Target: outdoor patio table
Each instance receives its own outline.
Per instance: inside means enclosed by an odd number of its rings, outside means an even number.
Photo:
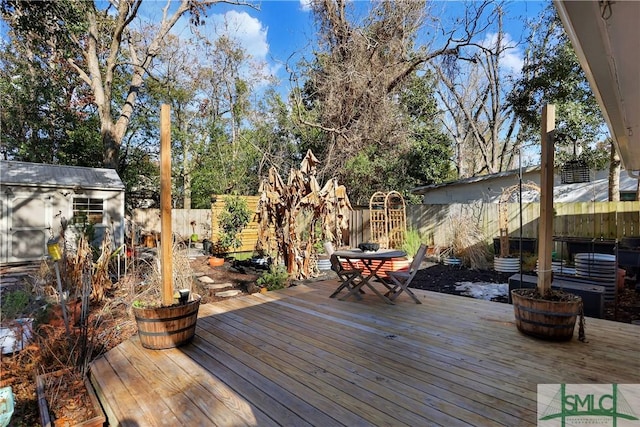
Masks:
[[[407,255],[405,251],[389,249],[383,249],[373,252],[366,252],[358,249],[336,251],[334,254],[340,258],[345,259],[352,268],[356,268],[353,262],[361,261],[363,268],[363,279],[353,287],[350,290],[345,296],[339,299],[343,300],[359,292],[365,284],[379,297],[387,304],[395,304],[388,297],[378,291],[370,282],[375,278],[389,290],[393,289],[381,275],[377,275],[385,263],[395,258],[404,257]],[[380,261],[375,263],[372,261]]]

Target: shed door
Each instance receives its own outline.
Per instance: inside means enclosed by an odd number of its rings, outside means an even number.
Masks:
[[[8,228],[5,251],[2,261],[9,262],[19,262],[39,260],[46,254],[46,244],[49,233],[49,226],[46,219],[49,212],[49,205],[45,199],[32,196],[23,196],[17,195],[9,203],[7,215]]]

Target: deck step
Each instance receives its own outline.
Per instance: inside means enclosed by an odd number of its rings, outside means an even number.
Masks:
[[[217,297],[221,297],[225,298],[237,296],[237,295],[242,294],[242,291],[241,290],[233,289],[231,290],[229,290],[215,293],[216,298]]]
[[[206,289],[211,291],[220,290],[232,287],[234,287],[235,286],[231,283],[226,282],[226,283],[213,284],[205,285]]]

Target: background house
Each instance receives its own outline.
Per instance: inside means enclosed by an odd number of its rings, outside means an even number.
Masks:
[[[419,187],[413,190],[414,194],[423,195],[423,204],[476,203],[474,202],[498,203],[504,190],[518,184],[519,170],[512,170],[504,172],[488,175],[473,177],[450,182]],[[556,175],[554,179],[554,202],[562,203],[581,202],[608,202],[608,169],[598,171],[591,171],[590,182],[575,184],[562,184],[560,176]],[[620,176],[620,201],[635,200],[638,186],[638,179],[630,176],[624,170]],[[523,183],[533,183],[539,186],[540,182],[540,166],[523,168]],[[539,194],[524,187],[522,197],[524,202],[530,202],[539,201]],[[517,198],[511,198],[515,202]]]
[[[59,235],[63,221],[68,222],[68,241],[76,241],[72,237],[88,226],[94,230],[94,243],[100,242],[106,228],[112,229],[115,248],[124,242],[124,185],[115,170],[42,164],[12,161],[0,161],[0,264],[27,262],[41,259],[47,254],[46,243],[51,238]]]
[[[427,236],[429,245],[448,247],[460,221],[477,223],[488,244],[500,235],[500,230],[505,228],[511,237],[522,235],[526,238],[537,238],[539,222],[539,192],[523,187],[522,207],[518,201],[518,169],[496,174],[474,177],[446,183],[415,188],[413,193],[423,195],[423,204],[409,207],[407,211],[408,223]],[[620,175],[621,202],[608,202],[608,170],[590,171],[590,183],[562,184],[560,175],[555,177],[554,190],[554,210],[553,225],[554,235],[561,237],[614,240],[629,236],[639,236],[639,202],[626,200],[636,200],[638,180],[625,172]],[[532,183],[537,186],[540,182],[540,166],[523,168],[523,184]],[[501,207],[500,199],[505,189],[512,189],[511,196]]]

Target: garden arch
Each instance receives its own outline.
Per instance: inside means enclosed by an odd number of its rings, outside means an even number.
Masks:
[[[391,191],[387,193],[381,192],[377,192],[373,194],[370,200],[370,218],[371,240],[380,244],[380,248],[400,248],[404,242],[406,231],[406,206],[403,198],[401,194],[395,191]]]

